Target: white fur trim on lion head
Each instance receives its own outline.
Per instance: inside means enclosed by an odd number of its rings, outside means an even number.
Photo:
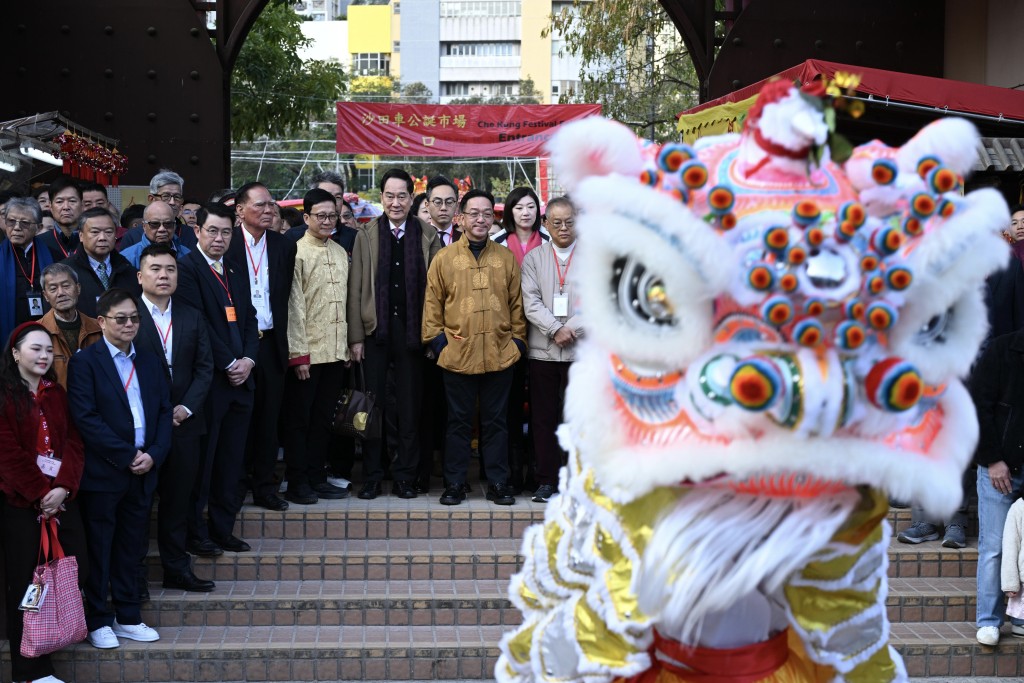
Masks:
[[[594,116],[562,126],[547,146],[552,166],[556,170],[560,182],[571,193],[585,177],[600,176],[617,173],[632,177],[637,177],[643,168],[643,161],[637,139],[627,126],[600,117]]]

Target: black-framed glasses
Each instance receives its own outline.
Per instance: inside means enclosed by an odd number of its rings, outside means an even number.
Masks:
[[[457,200],[454,198],[440,199],[442,198],[437,198],[430,200],[431,204],[438,208],[445,207],[452,208],[457,204]]]
[[[154,230],[160,228],[161,226],[168,229],[174,229],[176,226],[176,222],[172,220],[167,220],[165,221],[144,221],[144,224]]]
[[[220,230],[216,228],[205,228],[205,227],[200,230],[211,238],[215,238],[220,237],[226,240],[232,236],[232,229],[226,229]]]
[[[134,325],[138,324],[140,320],[140,316],[137,314],[128,315],[121,314],[114,316],[98,316],[108,320],[112,321],[122,328],[130,322]]]
[[[314,214],[311,214],[316,220],[322,224],[334,223],[338,220],[339,214],[335,213],[318,213]]]
[[[180,203],[183,199],[183,195],[179,194],[167,193],[160,193],[152,195],[158,198],[162,201],[166,203]]]

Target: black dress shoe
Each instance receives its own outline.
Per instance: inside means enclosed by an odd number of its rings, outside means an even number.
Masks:
[[[290,484],[284,495],[286,500],[296,504],[305,505],[311,505],[317,503],[319,499],[317,495],[309,485],[294,485]]]
[[[233,552],[246,552],[251,550],[251,546],[246,542],[232,535],[223,539],[212,539],[212,541],[225,550]]]
[[[425,494],[429,493],[430,487],[430,481],[429,477],[420,477],[415,480],[413,487],[417,494]]]
[[[408,499],[417,498],[417,492],[413,482],[407,481],[394,481],[392,493],[399,498]]]
[[[455,483],[453,484],[449,484],[445,489],[439,500],[440,504],[445,505],[458,505],[465,499],[466,495],[464,487],[461,483]]]
[[[379,481],[366,481],[363,485],[358,495],[359,499],[370,500],[375,499],[381,494],[382,488]]]
[[[320,499],[337,500],[350,497],[350,490],[333,485],[325,481],[311,486],[313,491]]]
[[[223,549],[209,539],[204,539],[200,540],[192,540],[187,543],[187,550],[190,554],[201,557],[216,557],[223,554]]]
[[[288,501],[273,493],[265,495],[254,496],[253,501],[255,505],[273,511],[286,511],[289,507]]]
[[[200,579],[191,571],[188,571],[184,574],[174,575],[165,575],[163,582],[163,588],[182,590],[192,592],[212,592],[215,588],[215,583],[212,581]]]
[[[140,603],[145,603],[150,602],[151,598],[149,590],[147,585],[141,585],[139,591],[139,595]]]
[[[492,501],[498,505],[511,505],[515,503],[515,489],[511,485],[503,483],[489,485],[486,495],[487,499]]]

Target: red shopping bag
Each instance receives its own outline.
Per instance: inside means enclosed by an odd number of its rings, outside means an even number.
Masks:
[[[23,619],[24,628],[20,650],[22,656],[31,658],[51,653],[84,640],[88,633],[85,618],[83,601],[78,583],[78,565],[75,557],[66,557],[58,539],[57,522],[55,516],[42,522],[40,553],[43,563],[36,567],[33,584],[38,587],[32,591],[35,598],[35,609],[25,609]]]

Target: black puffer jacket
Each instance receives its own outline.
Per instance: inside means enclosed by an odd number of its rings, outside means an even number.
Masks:
[[[979,444],[975,456],[975,461],[978,465],[987,466],[1003,460],[1015,474],[1019,472],[1024,461],[1024,330],[1013,333],[1002,335],[991,342],[979,359],[971,378],[971,393],[976,407],[980,430]]]

